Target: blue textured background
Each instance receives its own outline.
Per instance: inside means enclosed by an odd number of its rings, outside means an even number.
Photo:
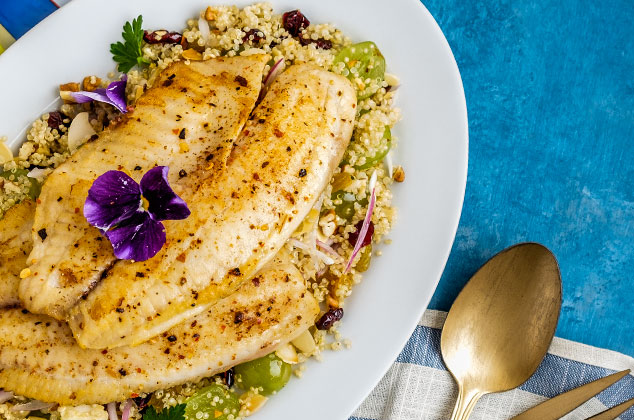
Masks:
[[[463,213],[456,240],[444,274],[430,307],[447,310],[463,285],[482,263],[501,249],[520,241],[538,241],[549,247],[559,259],[563,279],[564,299],[557,336],[634,355],[634,135],[634,0],[584,1],[571,0],[513,1],[423,0],[425,5],[436,19],[448,40],[455,55],[464,83],[470,126],[469,172]]]

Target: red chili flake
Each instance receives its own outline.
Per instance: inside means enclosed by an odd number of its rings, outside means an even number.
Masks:
[[[357,241],[361,228],[363,224],[363,221],[359,221],[355,226],[356,228],[355,232],[350,233],[348,238],[348,242],[354,247]],[[374,232],[374,225],[372,221],[370,221],[366,235],[362,242],[361,246],[363,247],[369,245],[372,240],[372,236]]]
[[[158,30],[153,32],[145,31],[144,32],[143,40],[149,44],[177,44],[181,43],[183,37],[180,33],[176,32],[171,32],[164,30]]]
[[[236,76],[234,80],[241,86],[244,87],[248,86],[247,85],[247,80],[243,77],[239,75],[237,76]]]
[[[253,43],[257,43],[265,37],[265,35],[261,30],[257,29],[250,29],[250,30],[246,32],[242,39],[244,43],[245,42],[252,41]]]
[[[285,30],[292,36],[298,36],[302,31],[304,29],[310,25],[310,21],[298,10],[293,10],[283,14],[283,25]]]
[[[311,44],[315,44],[317,48],[328,50],[332,48],[332,41],[321,38],[314,40],[310,38],[302,37],[300,37],[299,40],[301,45],[305,46]]]

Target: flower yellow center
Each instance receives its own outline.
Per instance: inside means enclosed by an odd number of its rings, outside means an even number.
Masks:
[[[141,199],[141,205],[144,210],[148,211],[149,209],[149,202],[146,198],[142,196]]]

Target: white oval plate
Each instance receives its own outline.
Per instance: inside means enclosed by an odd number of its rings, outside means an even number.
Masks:
[[[397,104],[402,110],[403,118],[393,132],[400,138],[394,161],[405,168],[406,182],[393,185],[394,201],[399,210],[398,220],[391,234],[392,245],[383,247],[383,256],[374,258],[365,278],[346,303],[342,334],[353,342],[349,350],[325,353],[323,363],[309,363],[301,380],[295,379],[252,418],[259,420],[294,418],[306,420],[346,419],[365,398],[396,358],[430,300],[444,268],[456,232],[463,200],[467,169],[468,137],[466,106],[460,75],[449,45],[431,15],[417,0],[320,0],[277,0],[272,2],[277,13],[298,8],[314,23],[332,22],[355,41],[374,40],[386,58],[389,72],[398,75],[402,83],[397,95]],[[91,74],[104,75],[115,68],[109,50],[110,43],[120,40],[122,24],[142,13],[146,28],[183,29],[186,20],[208,5],[209,0],[109,0],[75,0],[47,18],[0,56],[0,135],[8,135],[14,152],[23,140],[25,129],[42,112],[56,105],[57,85]],[[253,2],[239,0],[236,4],[243,6]]]

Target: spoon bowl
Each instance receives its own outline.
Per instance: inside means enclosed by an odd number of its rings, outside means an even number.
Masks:
[[[451,420],[466,420],[480,397],[485,394],[510,390],[524,383],[535,371],[543,359],[554,335],[558,320],[562,297],[561,279],[557,259],[548,249],[538,243],[522,243],[505,249],[486,262],[474,275],[460,293],[449,311],[441,334],[441,350],[444,362],[458,384],[459,396]]]

